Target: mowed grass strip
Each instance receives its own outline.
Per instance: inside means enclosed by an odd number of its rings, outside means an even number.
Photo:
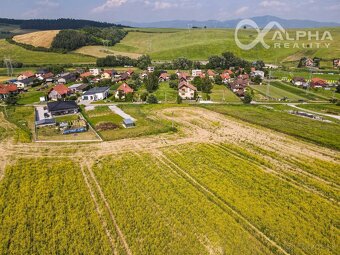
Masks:
[[[112,250],[89,193],[83,179],[79,166],[64,158],[60,159],[56,158],[52,159],[40,158],[36,159],[18,159],[18,163],[7,167],[4,179],[0,183],[0,254],[111,254]]]
[[[266,247],[241,227],[235,220],[198,191],[168,166],[163,163],[156,157],[146,153],[136,154],[116,155],[112,157],[104,157],[93,168],[95,174],[122,230],[133,253],[140,254],[259,254],[272,254]]]
[[[199,183],[215,194],[241,215],[246,218],[266,235],[280,245],[286,251],[291,254],[337,254],[339,238],[337,226],[339,222],[339,211],[337,206],[312,193],[303,191],[267,172],[246,160],[236,157],[222,149],[204,145],[191,145],[181,145],[176,148],[168,148],[163,150],[169,159],[195,179]]]

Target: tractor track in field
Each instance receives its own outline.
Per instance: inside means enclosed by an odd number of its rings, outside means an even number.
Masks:
[[[216,195],[208,188],[203,185],[179,166],[166,156],[159,151],[157,159],[161,160],[166,163],[164,165],[173,171],[175,171],[184,179],[195,188],[202,193],[215,204],[221,208],[221,209],[227,213],[230,213],[238,222],[242,222],[241,226],[246,230],[253,236],[262,243],[269,248],[272,248],[280,254],[289,255],[291,254],[288,252],[277,243],[265,234],[255,226],[248,220],[238,212],[224,200]]]
[[[104,204],[108,212],[109,212],[110,218],[112,222],[119,237],[119,238],[123,245],[125,250],[128,255],[132,255],[132,251],[131,251],[129,246],[126,240],[126,238],[119,226],[112,210],[99,183],[94,173],[93,172],[91,167],[89,163],[87,161],[86,163],[87,169],[89,173],[90,177],[93,181],[96,187],[98,194],[99,192],[100,197]]]
[[[108,238],[114,255],[118,255],[119,254],[117,251],[116,247],[117,245],[114,238],[111,234],[109,228],[108,230],[108,225],[98,203],[96,196],[89,181],[89,177],[86,174],[84,168],[88,167],[83,165],[85,164],[80,164],[81,173],[82,173],[84,180],[85,183],[91,196],[91,197],[96,209],[96,211],[102,223],[103,228]]]
[[[278,165],[275,165],[275,167],[270,167],[266,166],[255,160],[248,158],[246,158],[242,155],[236,152],[230,150],[223,145],[219,144],[209,144],[206,146],[210,146],[216,149],[220,149],[242,160],[246,160],[251,164],[260,168],[264,171],[271,174],[275,176],[281,180],[286,182],[292,185],[296,188],[306,192],[312,193],[330,201],[330,202],[338,204],[338,201],[317,190],[313,187],[311,187],[303,183],[299,182],[288,176],[284,174],[285,171],[290,172],[296,174],[301,174],[316,179],[316,180],[328,185],[334,184],[329,182],[319,177],[312,175],[313,174],[308,175],[304,171],[300,170],[290,170],[285,165],[284,170],[280,171],[275,169]],[[275,163],[283,163],[278,161]],[[338,190],[336,187],[331,187],[334,188]]]

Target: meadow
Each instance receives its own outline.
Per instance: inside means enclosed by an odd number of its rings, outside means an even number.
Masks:
[[[205,105],[204,107],[213,111],[230,116],[254,124],[258,125],[291,135],[301,139],[321,145],[340,150],[340,142],[337,135],[340,133],[340,126],[336,123],[327,123],[310,119],[292,115],[285,111],[279,110],[272,107],[236,105]]]
[[[78,54],[71,54],[73,53],[65,54],[48,52],[44,52],[34,51],[27,50],[17,45],[11,44],[4,40],[0,40],[0,58],[6,57],[10,57],[14,61],[21,62],[27,65],[35,65],[58,64],[95,64],[95,58]]]

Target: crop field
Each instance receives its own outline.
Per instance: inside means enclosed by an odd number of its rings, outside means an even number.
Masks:
[[[148,135],[137,136],[140,127],[128,130],[133,136],[115,136],[114,141],[89,144],[21,144],[11,143],[8,139],[12,134],[8,132],[4,142],[0,142],[0,181],[0,253],[5,254],[177,254],[211,254],[334,255],[339,253],[339,192],[340,178],[338,124],[322,123],[323,128],[318,127],[319,122],[293,116],[280,111],[280,107],[271,109],[260,106],[244,106],[218,105],[201,107],[166,105],[145,105],[141,106],[119,105],[125,112],[135,117],[153,131],[159,123],[151,121],[156,119],[162,123],[170,123],[174,121],[177,132],[152,132]],[[107,108],[100,106],[92,113],[92,118],[105,113],[104,118],[109,118]],[[282,130],[274,126],[264,125],[266,118],[272,118],[275,125],[281,115]],[[0,123],[0,130],[12,130],[13,125],[5,120]],[[316,137],[313,143],[306,139],[307,135]],[[298,131],[306,133],[306,137],[296,135]],[[257,124],[251,117],[261,119]],[[296,125],[298,119],[302,125]],[[312,134],[315,129],[319,133]]]
[[[60,31],[61,30],[51,30],[47,31],[41,31],[29,33],[21,35],[13,36],[13,40],[19,43],[35,46],[33,47],[37,47],[50,48],[54,39],[56,36]]]
[[[21,62],[27,65],[33,64],[35,65],[58,64],[82,64],[95,63],[95,58],[78,54],[64,54],[48,52],[30,51],[16,45],[11,44],[4,40],[0,40],[0,57],[10,56],[13,61]]]

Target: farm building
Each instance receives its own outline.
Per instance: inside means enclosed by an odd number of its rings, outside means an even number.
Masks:
[[[47,107],[49,112],[52,116],[58,116],[62,115],[75,114],[79,112],[79,108],[76,102],[74,101],[59,101],[57,102],[51,102],[47,103]]]
[[[109,87],[95,87],[85,92],[82,96],[82,100],[89,101],[95,101],[102,100],[107,98],[109,94]]]

